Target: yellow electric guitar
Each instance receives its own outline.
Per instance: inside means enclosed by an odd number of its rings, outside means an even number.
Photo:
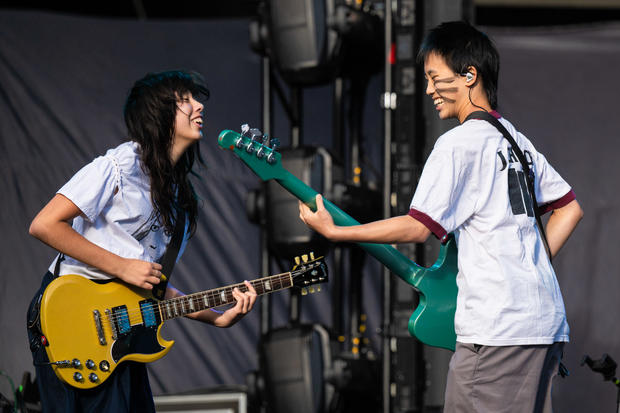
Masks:
[[[97,283],[78,275],[64,275],[51,282],[44,292],[41,303],[41,328],[47,342],[46,350],[50,363],[58,377],[63,381],[77,388],[86,389],[95,387],[106,381],[120,363],[130,360],[147,363],[160,359],[169,352],[174,341],[163,340],[160,333],[163,322],[198,311],[233,303],[232,291],[236,286],[243,292],[248,290],[243,283],[160,301],[154,299],[149,291],[129,285],[119,280],[103,283]],[[296,264],[290,272],[270,276],[250,281],[259,296],[269,293],[293,287],[302,289],[302,293],[313,292],[321,288],[313,285],[327,281],[328,273],[323,258],[316,258],[311,254],[296,258]]]

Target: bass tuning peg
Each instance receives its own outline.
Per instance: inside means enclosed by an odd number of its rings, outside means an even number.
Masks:
[[[268,142],[269,136],[268,138],[268,134],[264,134],[262,138],[262,143],[256,153],[256,155],[258,159],[262,159],[264,157],[265,153],[265,143]]]
[[[276,162],[275,154],[280,144],[279,140],[276,138],[271,138],[269,142],[271,150],[273,151],[267,156],[267,163],[272,164]]]

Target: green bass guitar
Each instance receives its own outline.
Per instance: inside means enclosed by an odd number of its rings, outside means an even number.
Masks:
[[[454,350],[456,341],[454,325],[457,291],[456,281],[457,267],[457,251],[455,239],[451,236],[448,242],[441,246],[439,256],[434,265],[428,268],[422,267],[413,262],[392,246],[383,244],[359,243],[360,247],[376,258],[392,272],[414,288],[419,294],[419,303],[408,323],[409,333],[427,345]],[[318,193],[285,169],[281,164],[281,154],[277,152],[275,146],[262,145],[262,135],[258,129],[251,129],[246,125],[242,125],[242,134],[229,130],[221,131],[217,142],[221,148],[232,151],[263,181],[274,179],[291,194],[308,205],[311,209],[316,210],[315,198]],[[325,198],[325,208],[331,214],[336,225],[345,226],[359,225],[360,224]]]

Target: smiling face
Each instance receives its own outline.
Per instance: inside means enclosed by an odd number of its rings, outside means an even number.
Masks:
[[[174,132],[172,146],[170,152],[170,158],[173,164],[177,162],[186,150],[193,144],[198,142],[202,137],[203,119],[204,115],[203,113],[204,105],[195,99],[191,93],[186,93],[177,99],[177,106],[174,124]]]
[[[186,93],[177,99],[177,107],[174,130],[174,134],[173,138],[175,142],[181,142],[185,141],[189,144],[199,140],[203,135],[202,131],[203,125],[203,112],[204,106],[193,97],[191,93]]]
[[[426,58],[424,64],[424,69],[427,82],[426,94],[431,97],[441,119],[458,118],[461,122],[467,115],[469,110],[470,104],[468,96],[469,88],[466,84],[469,83],[464,76],[457,74],[447,65],[444,58],[436,53],[430,53]]]

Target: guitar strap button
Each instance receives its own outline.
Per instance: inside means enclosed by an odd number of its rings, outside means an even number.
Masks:
[[[49,344],[48,340],[47,339],[44,335],[41,335],[41,336],[40,340],[42,345],[44,346],[48,346]]]

